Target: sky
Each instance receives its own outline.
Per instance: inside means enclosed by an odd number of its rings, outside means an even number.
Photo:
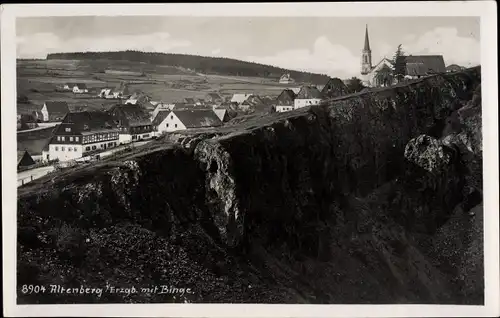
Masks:
[[[16,18],[17,58],[45,58],[48,53],[94,51],[138,50],[150,52],[176,53],[233,58],[292,69],[343,77],[359,76],[361,56],[364,40],[365,26],[368,26],[373,65],[385,56],[391,58],[400,43],[407,54],[443,54],[446,65],[457,64],[468,67],[478,65],[480,61],[480,17],[265,17],[176,17],[154,16],[76,16],[72,17],[44,17]]]

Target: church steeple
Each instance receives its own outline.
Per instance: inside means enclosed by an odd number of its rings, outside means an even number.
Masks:
[[[363,49],[361,59],[361,74],[364,75],[368,74],[371,71],[372,67],[372,59],[370,45],[369,46],[368,28],[366,24],[365,35],[364,47]]]
[[[363,52],[364,51],[372,52],[371,51],[369,43],[368,30],[367,25],[366,24],[365,35],[365,39]]]

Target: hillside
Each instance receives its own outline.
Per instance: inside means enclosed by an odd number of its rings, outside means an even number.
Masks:
[[[18,303],[110,303],[143,302],[241,303],[392,304],[484,304],[482,229],[481,69],[477,67],[453,74],[437,75],[403,85],[331,99],[321,105],[268,116],[250,116],[219,129],[172,134],[127,154],[38,179],[18,189],[18,274]],[[129,294],[103,293],[101,298],[93,294],[21,294],[21,284],[58,284],[70,287],[102,287],[106,285],[134,288],[163,284],[191,289],[191,293],[179,295],[140,292]]]
[[[327,75],[316,74],[312,73],[289,70],[272,66],[226,58],[197,56],[193,55],[162,53],[154,53],[135,51],[119,51],[117,52],[86,52],[60,53],[48,54],[47,59],[70,60],[106,60],[143,62],[156,65],[164,65],[180,67],[193,70],[197,73],[236,76],[261,77],[278,78],[285,72],[290,73],[291,77],[299,82],[307,82],[315,84],[325,84],[328,79]]]

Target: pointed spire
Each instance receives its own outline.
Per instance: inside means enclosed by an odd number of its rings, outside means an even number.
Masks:
[[[364,49],[362,50],[367,51],[371,51],[370,48],[369,42],[368,31],[367,25],[366,24],[365,34],[365,38]]]

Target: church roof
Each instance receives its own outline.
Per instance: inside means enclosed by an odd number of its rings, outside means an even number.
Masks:
[[[367,24],[366,26],[365,32],[365,36],[364,49],[362,50],[367,51],[371,51],[369,43],[368,31]]]

